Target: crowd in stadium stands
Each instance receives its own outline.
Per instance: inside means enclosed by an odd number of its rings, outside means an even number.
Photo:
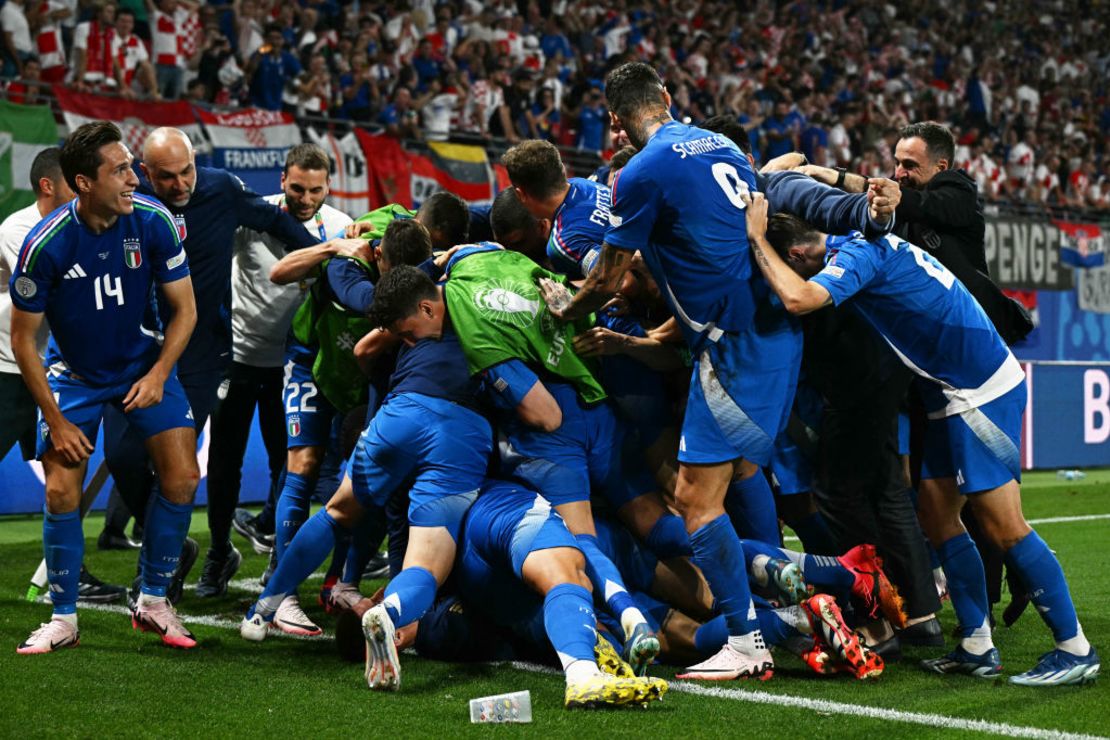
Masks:
[[[1105,152],[1110,120],[1106,76],[1110,55],[1105,8],[1080,0],[1061,0],[1048,4],[927,0],[905,7],[875,0],[757,3],[754,10],[740,10],[733,3],[692,0],[594,3],[581,0],[470,0],[346,3],[329,0],[237,0],[199,5],[192,0],[126,0],[88,4],[83,0],[6,0],[1,11],[5,76],[167,98],[185,96],[200,104],[247,105],[383,125],[398,136],[444,139],[453,131],[509,139],[541,138],[591,151],[609,150],[608,120],[601,80],[616,63],[636,58],[656,65],[673,93],[675,118],[697,122],[731,110],[743,123],[761,160],[798,148],[812,161],[870,174],[893,172],[892,145],[902,124],[931,118],[950,125],[958,134],[957,164],[974,176],[987,199],[1110,208],[1110,161]],[[33,84],[13,81],[7,95],[24,100]]]

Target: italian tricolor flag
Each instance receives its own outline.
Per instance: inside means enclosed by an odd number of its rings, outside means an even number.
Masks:
[[[59,144],[58,130],[53,115],[48,106],[29,106],[0,101],[0,220],[35,201],[30,181],[30,171],[33,160],[42,150]]]

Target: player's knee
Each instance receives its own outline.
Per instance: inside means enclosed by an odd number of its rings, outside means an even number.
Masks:
[[[192,503],[200,477],[198,468],[194,464],[190,466],[182,466],[164,477],[160,482],[163,496],[173,504],[185,504]]]
[[[62,485],[48,483],[45,488],[46,510],[51,514],[56,515],[68,513],[78,509],[80,497],[79,492]]]
[[[983,533],[990,542],[1004,552],[1014,546],[1033,530],[1020,513],[1003,516],[984,517],[977,509],[976,513]]]

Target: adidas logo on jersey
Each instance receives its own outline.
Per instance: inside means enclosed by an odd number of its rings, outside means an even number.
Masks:
[[[75,264],[63,277],[63,279],[73,279],[87,277],[87,275],[83,269],[79,264]]]

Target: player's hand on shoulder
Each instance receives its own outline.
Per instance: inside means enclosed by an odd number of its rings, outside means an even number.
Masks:
[[[357,238],[373,229],[373,224],[368,221],[356,222],[349,223],[344,229],[344,237],[349,239],[353,238]]]
[[[87,459],[95,449],[80,428],[63,418],[59,423],[50,425],[50,439],[53,447],[63,458],[66,462],[75,465]]]
[[[537,282],[540,292],[552,315],[561,319],[572,302],[572,295],[569,290],[564,284],[542,276]]]
[[[876,222],[884,223],[890,220],[901,200],[901,188],[896,181],[886,178],[869,178],[867,193],[870,217]]]
[[[155,372],[151,371],[142,377],[132,385],[123,401],[125,413],[138,409],[144,409],[155,405],[162,400],[164,383],[164,378],[159,377]]]
[[[441,253],[434,258],[434,263],[438,270],[445,270],[447,265],[451,259],[459,250],[468,245],[464,244],[460,244],[451,247]]]
[[[361,259],[368,262],[373,261],[373,257],[369,242],[360,238],[339,238],[334,241],[335,251],[336,256],[348,257]]]
[[[755,192],[740,195],[746,205],[746,224],[749,238],[763,237],[766,231],[768,215],[768,205],[765,197],[762,193]]]

